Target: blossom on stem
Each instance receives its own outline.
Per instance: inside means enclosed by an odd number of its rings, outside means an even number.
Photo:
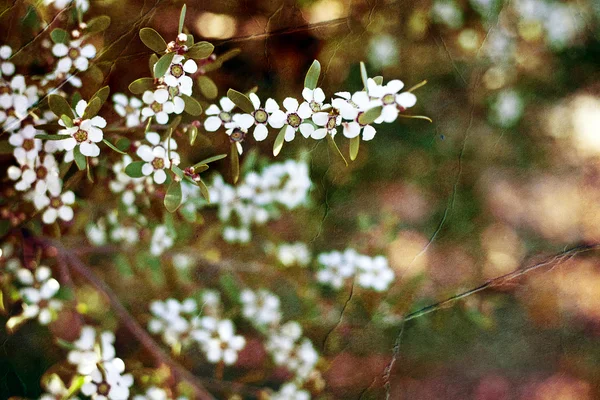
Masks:
[[[59,130],[57,134],[69,135],[70,137],[63,140],[63,148],[68,151],[73,150],[77,145],[82,155],[89,157],[97,157],[101,151],[97,144],[103,140],[103,133],[102,128],[106,127],[106,121],[101,116],[95,116],[90,119],[83,119],[84,114],[88,104],[85,100],[80,100],[76,105],[75,110],[77,117],[73,121],[73,127],[67,127],[62,119],[58,121],[59,125],[65,127],[65,129]]]

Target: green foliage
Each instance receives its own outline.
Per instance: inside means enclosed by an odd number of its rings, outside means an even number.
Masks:
[[[79,170],[83,170],[85,169],[87,165],[86,156],[83,155],[80,150],[79,146],[74,146],[73,151],[74,160]]]
[[[197,116],[201,115],[202,111],[202,107],[200,103],[195,99],[187,95],[181,94],[180,95],[180,96],[183,100],[185,104],[185,111],[189,114],[195,116]]]
[[[48,102],[50,110],[59,118],[63,115],[67,115],[69,118],[74,119],[74,114],[68,102],[64,98],[59,95],[53,94],[48,96]]]
[[[370,109],[361,114],[358,118],[358,122],[362,125],[368,125],[374,122],[381,114],[383,107],[379,106]]]
[[[55,28],[51,33],[50,35],[52,40],[56,43],[65,43],[68,41],[69,35],[67,31],[63,29],[57,28]]]
[[[248,96],[244,94],[233,89],[229,89],[227,93],[227,97],[243,111],[246,113],[252,114],[255,111],[252,103]]]
[[[304,83],[304,87],[314,90],[317,86],[321,70],[321,66],[318,60],[314,60],[306,75]]]
[[[360,143],[360,135],[350,139],[349,146],[349,155],[351,160],[354,161],[358,155]]]
[[[173,180],[166,192],[164,200],[164,205],[167,210],[172,213],[178,209],[181,204],[182,200],[182,195],[181,182],[178,180]]]
[[[214,46],[210,43],[205,41],[201,41],[196,43],[190,48],[186,54],[186,56],[192,59],[203,59],[207,58],[211,55],[214,50]]]
[[[134,161],[126,166],[125,171],[125,173],[129,176],[133,178],[139,178],[145,176],[142,172],[142,168],[145,163],[144,161]]]
[[[240,170],[239,165],[239,157],[237,149],[236,143],[231,143],[230,149],[231,149],[230,153],[231,157],[231,169],[232,179],[234,184],[238,182]]]
[[[157,79],[163,77],[168,70],[175,55],[175,53],[167,53],[161,57],[155,65],[154,68],[154,77]]]
[[[85,30],[86,33],[91,34],[101,32],[105,30],[109,27],[111,22],[111,18],[107,15],[103,15],[94,18],[87,22],[87,26]]]
[[[182,33],[184,25],[186,13],[186,5],[185,3],[182,7],[180,14],[179,21],[178,30],[178,34]]]
[[[218,94],[218,89],[216,85],[213,80],[208,77],[204,75],[198,76],[197,82],[201,92],[207,99],[211,100],[216,98]]]
[[[273,149],[273,155],[276,156],[279,154],[283,146],[285,138],[285,133],[287,128],[288,127],[284,125],[279,132],[274,142]]]
[[[146,27],[141,29],[139,33],[140,38],[145,45],[156,53],[162,53],[166,50],[167,44],[166,42],[158,32],[151,28]]]
[[[152,78],[139,78],[131,83],[128,88],[133,94],[142,94],[147,90],[152,90],[154,87],[154,79]]]

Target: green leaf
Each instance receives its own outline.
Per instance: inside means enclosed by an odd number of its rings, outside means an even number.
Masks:
[[[241,49],[236,48],[228,51],[218,56],[214,62],[206,64],[202,67],[205,72],[209,72],[220,68],[224,62],[228,61],[236,56],[241,53]]]
[[[185,175],[183,171],[178,166],[174,165],[172,165],[171,170],[172,171],[181,179],[184,179]]]
[[[63,115],[59,118],[62,120],[66,127],[73,127],[74,125],[72,119],[70,118],[66,115]]]
[[[193,35],[189,34],[187,34],[187,38],[185,44],[188,48],[188,49],[192,47],[194,44],[194,40]]]
[[[355,160],[358,154],[360,143],[360,136],[356,136],[356,137],[350,139],[350,147],[349,152],[350,158],[353,162]]]
[[[115,146],[120,150],[124,152],[128,150],[130,147],[131,143],[129,139],[125,138],[120,138],[116,143],[116,145]]]
[[[171,121],[168,125],[168,129],[169,127],[172,131],[176,130],[176,129],[179,125],[181,123],[182,117],[183,116],[179,115]],[[170,138],[170,133],[169,136]]]
[[[166,54],[161,57],[155,65],[154,68],[154,77],[157,79],[163,77],[169,68],[173,59],[175,55],[176,54],[172,52]]]
[[[102,106],[108,98],[108,97],[110,93],[110,88],[109,86],[105,86],[101,88],[92,96],[90,101],[91,101],[95,98],[96,98],[100,99],[101,103]]]
[[[181,204],[182,200],[182,195],[181,182],[174,180],[170,185],[165,195],[164,202],[165,207],[168,211],[172,213],[176,211]]]
[[[0,154],[12,154],[14,150],[15,147],[11,145],[8,141],[0,141]]]
[[[367,83],[368,77],[366,69],[364,62],[360,62],[360,71],[363,84],[364,88],[367,88]]]
[[[246,113],[252,114],[255,110],[253,105],[251,101],[248,96],[233,89],[229,89],[227,93],[227,97],[235,104]]]
[[[38,130],[43,131],[56,132],[56,131],[64,129],[64,127],[58,124],[54,123],[50,123],[48,124],[33,125]]]
[[[204,75],[198,76],[197,82],[201,92],[206,98],[211,100],[216,98],[218,94],[218,89],[216,85],[213,80],[208,77]]]
[[[90,163],[88,161],[87,163],[87,159],[86,158],[87,169],[87,179],[92,183],[94,183],[94,180],[91,173]]]
[[[85,376],[76,376],[71,382],[71,384],[68,390],[68,393],[63,397],[66,398],[71,398],[80,391],[81,387],[85,384],[87,377]]]
[[[127,155],[127,153],[123,151],[121,151],[118,147],[114,145],[109,141],[107,139],[103,139],[103,142],[110,148],[114,151],[121,154],[126,155]]]
[[[182,33],[186,14],[186,5],[184,4],[181,10],[180,14],[178,30],[178,34]]]
[[[154,66],[159,59],[159,57],[154,53],[150,56],[149,61],[149,69],[151,74],[153,75],[154,73]]]
[[[109,27],[111,22],[111,18],[107,15],[103,15],[92,19],[87,22],[87,26],[85,30],[89,34],[101,32],[105,30]]]
[[[208,188],[202,180],[201,180],[197,182],[196,182],[199,188],[202,195],[207,202],[210,203],[210,197]]]
[[[210,43],[205,41],[201,41],[196,43],[190,48],[189,48],[187,54],[186,52],[186,57],[193,59],[203,59],[207,58],[212,54],[214,50],[214,46]]]
[[[129,90],[134,94],[143,94],[146,90],[150,90],[154,89],[155,85],[154,80],[153,78],[139,78],[131,83],[129,86]]]
[[[90,65],[88,69],[86,70],[85,74],[89,76],[91,80],[92,80],[97,83],[100,84],[102,83],[104,79],[104,75],[101,69],[96,65]]]
[[[85,110],[84,114],[82,118],[85,119],[90,119],[97,115],[101,108],[103,104],[103,103],[100,98],[96,97],[94,97],[88,104]]]
[[[361,114],[358,118],[358,122],[362,125],[367,125],[373,123],[381,114],[382,110],[382,106],[378,106],[368,110]]]
[[[147,162],[143,161],[136,161],[127,165],[125,169],[125,173],[129,176],[133,178],[139,178],[144,176],[143,172],[142,174],[142,169],[143,165]]]
[[[347,167],[348,165],[348,163],[341,152],[335,141],[331,135],[328,134],[326,135],[328,144],[332,150],[338,154],[341,158]]]
[[[220,284],[223,289],[223,291],[233,302],[238,302],[240,294],[240,290],[235,280],[232,275],[228,273],[221,274]]]
[[[193,166],[194,170],[194,173],[198,174],[203,172],[209,169],[209,166],[206,164],[197,164]]]
[[[283,146],[285,137],[285,133],[287,126],[284,125],[278,134],[275,140],[273,148],[273,155],[276,156],[279,154]]]
[[[68,135],[58,134],[47,135],[49,134],[40,134],[35,136],[36,138],[44,140],[63,140],[68,138],[72,136]]]
[[[237,149],[236,143],[231,143],[231,170],[233,183],[236,184],[239,178],[239,157]]]
[[[205,164],[209,164],[209,163],[217,161],[223,159],[227,157],[227,154],[220,154],[205,159],[195,164],[194,167],[195,168],[200,165]]]
[[[167,44],[160,34],[158,32],[151,28],[146,27],[141,29],[139,33],[140,38],[145,45],[152,50],[157,53],[161,53],[165,51],[167,47]]]
[[[381,76],[376,76],[372,78],[375,83],[379,85],[382,85],[383,83],[383,77]]]
[[[86,168],[87,163],[86,156],[83,155],[80,150],[79,146],[74,146],[73,151],[74,160],[79,170],[82,170]]]
[[[198,129],[196,126],[192,125],[187,129],[188,136],[189,134],[190,145],[194,145],[195,141],[196,141],[198,133]]]
[[[60,96],[55,94],[48,95],[48,102],[50,110],[59,118],[63,115],[66,115],[73,119],[74,115],[72,110],[68,103],[64,98]]]
[[[57,28],[52,31],[50,35],[52,40],[56,43],[66,43],[68,40],[69,35],[67,31],[59,28]]]
[[[189,114],[194,116],[198,116],[201,115],[202,111],[202,107],[200,103],[195,99],[187,95],[181,94],[180,93],[180,97],[184,100],[185,106],[184,110]]]
[[[321,66],[318,60],[314,60],[306,75],[304,83],[304,87],[314,90],[317,86],[317,85],[321,70]]]
[[[75,92],[72,97],[71,102],[72,109],[75,109],[76,106],[79,101],[82,100],[82,97],[80,93],[79,92]]]

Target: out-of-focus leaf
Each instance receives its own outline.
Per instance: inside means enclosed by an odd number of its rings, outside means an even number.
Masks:
[[[91,65],[85,72],[87,76],[95,82],[98,83],[102,83],[104,79],[104,75],[101,69],[96,65]]]
[[[193,59],[204,59],[208,57],[212,54],[214,50],[214,46],[210,43],[205,41],[201,41],[196,43],[190,48],[186,54],[187,57]]]
[[[149,61],[149,66],[150,74],[154,75],[154,66],[159,59],[159,57],[154,53],[150,56]]]
[[[110,16],[105,15],[101,15],[92,19],[87,22],[87,26],[85,30],[89,34],[101,32],[105,30],[110,26],[111,20]]]
[[[42,131],[55,132],[64,129],[64,127],[58,124],[54,123],[48,123],[50,124],[46,124],[34,125],[34,127],[38,130]]]
[[[103,139],[103,142],[110,148],[116,152],[121,154],[126,155],[127,153],[123,151],[121,151],[118,147],[114,145],[109,141],[107,139]]]
[[[233,89],[229,89],[227,93],[227,97],[235,104],[246,113],[252,114],[255,111],[252,103],[248,96]]]
[[[197,183],[198,186],[202,195],[207,202],[210,203],[210,197],[208,188],[206,186],[202,180],[199,180]]]
[[[74,93],[72,97],[71,102],[72,109],[75,109],[76,106],[79,101],[83,99],[82,98],[81,94],[78,91]]]
[[[195,174],[196,173],[201,173],[209,169],[209,166],[206,164],[197,164],[193,166]]]
[[[56,134],[51,135],[45,134],[40,134],[35,136],[36,138],[44,140],[63,140],[68,138],[72,136],[68,135]]]
[[[349,150],[349,155],[351,160],[354,161],[358,155],[360,143],[360,136],[356,136],[356,137],[350,139]]]
[[[194,44],[194,40],[193,35],[189,34],[187,34],[187,38],[185,44],[188,48],[188,49],[192,47]]]
[[[335,141],[331,135],[327,134],[326,136],[329,147],[336,153],[338,154],[343,161],[346,166],[348,166],[348,163],[339,148],[335,142]]]
[[[186,12],[186,6],[185,3],[182,7],[180,14],[178,30],[178,34],[182,33],[185,20]]]
[[[231,170],[233,183],[236,184],[239,178],[239,157],[237,149],[236,143],[231,143],[231,152],[230,150],[231,158]]]
[[[71,398],[80,391],[81,387],[85,384],[87,377],[85,376],[78,376],[73,379],[72,379],[70,387],[68,389],[68,393],[63,397],[66,398]]]
[[[194,165],[194,169],[197,166],[204,164],[209,164],[209,163],[217,161],[223,159],[227,157],[227,154],[219,154],[205,159],[201,161]]]
[[[238,48],[228,51],[218,56],[214,62],[207,64],[202,67],[205,72],[213,71],[221,67],[223,63],[229,60],[238,55],[242,51]]]
[[[88,163],[86,158],[87,170],[87,178],[89,182],[94,183],[94,179],[93,179],[91,171],[90,165],[89,161]]]
[[[12,154],[15,148],[15,147],[11,145],[8,141],[0,141],[0,154]]]
[[[218,94],[218,89],[214,81],[205,75],[198,76],[197,82],[201,92],[206,98],[211,100],[216,98]]]
[[[134,161],[126,166],[125,171],[125,173],[129,176],[133,178],[139,178],[145,176],[142,172],[142,168],[145,163],[144,161]]]
[[[202,107],[200,103],[195,99],[191,97],[186,95],[180,94],[180,97],[184,100],[185,106],[185,111],[189,114],[194,116],[198,116],[201,115],[202,111]]]
[[[360,70],[362,82],[365,89],[367,88],[367,83],[368,77],[366,69],[364,62],[361,61],[360,64]]]
[[[372,123],[380,116],[382,111],[382,107],[378,106],[370,109],[361,114],[358,118],[358,122],[362,125],[367,125]]]
[[[164,202],[165,207],[168,211],[172,213],[176,211],[181,204],[182,200],[182,196],[181,181],[174,180],[170,185],[165,195]]]
[[[96,98],[100,99],[101,103],[101,107],[107,99],[110,93],[110,88],[108,85],[101,88],[92,96],[90,101]]]
[[[48,102],[50,110],[59,118],[63,115],[66,115],[73,119],[74,115],[72,110],[67,101],[62,97],[56,94],[48,95]]]
[[[161,57],[155,65],[154,68],[154,77],[158,79],[159,78],[163,77],[169,68],[171,64],[172,59],[174,58],[175,53],[167,53]]]
[[[131,83],[129,86],[129,90],[134,94],[142,94],[147,90],[151,90],[155,87],[153,78],[139,78]]]
[[[236,302],[239,300],[240,290],[233,277],[228,273],[224,273],[220,279],[220,284],[224,292],[232,301]]]
[[[377,76],[373,77],[374,82],[379,85],[382,85],[383,83],[383,77],[381,76]]]
[[[6,327],[9,332],[14,332],[17,327],[27,320],[28,319],[21,315],[10,317],[6,324]]]
[[[425,120],[431,123],[433,122],[432,119],[426,116],[416,115],[412,115],[398,114],[398,117],[412,119],[420,119]]]
[[[306,75],[304,83],[304,87],[314,90],[317,86],[317,85],[321,70],[321,66],[318,60],[314,60]]]
[[[198,135],[198,129],[196,126],[192,125],[187,129],[188,136],[189,134],[190,145],[194,145]]]
[[[88,104],[85,110],[84,114],[82,118],[85,119],[90,119],[97,115],[101,108],[103,103],[102,102],[100,98],[96,97],[94,97]]]
[[[274,143],[273,150],[273,155],[276,156],[279,154],[283,146],[285,137],[286,126],[284,126],[280,131],[277,136]]]
[[[73,149],[73,154],[74,160],[79,170],[81,170],[85,169],[87,164],[86,157],[81,152],[79,146],[75,146]]]
[[[120,138],[116,143],[115,145],[119,150],[124,152],[128,150],[130,147],[131,143],[129,139],[125,138]]]
[[[69,35],[67,31],[59,28],[57,28],[52,31],[50,35],[53,42],[58,43],[66,43],[68,40]]]
[[[161,53],[166,50],[167,44],[160,34],[152,28],[145,27],[140,30],[139,34],[140,38],[145,45],[152,50],[157,53]]]
[[[72,119],[70,118],[66,115],[62,115],[60,118],[63,123],[64,123],[66,127],[73,127],[74,125]]]

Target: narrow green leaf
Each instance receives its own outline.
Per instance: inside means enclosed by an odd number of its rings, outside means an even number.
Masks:
[[[180,93],[180,97],[184,100],[185,106],[184,110],[189,114],[193,116],[197,116],[201,115],[202,111],[202,107],[200,103],[195,99],[189,96]]]
[[[153,78],[139,78],[131,83],[129,86],[129,90],[134,94],[143,94],[146,90],[150,90],[154,89],[155,85],[154,80]]]
[[[252,103],[248,96],[233,89],[229,89],[227,93],[227,97],[241,109],[246,113],[252,114],[255,111]]]
[[[381,85],[383,84],[383,77],[381,76],[377,76],[373,77],[373,80],[376,84]]]
[[[276,156],[279,154],[283,146],[285,137],[286,126],[284,126],[280,131],[277,136],[274,143],[273,150],[273,155]]]
[[[335,141],[331,135],[328,134],[326,135],[328,144],[332,150],[338,154],[341,158],[347,167],[348,165],[348,163],[335,142]]]
[[[110,88],[108,85],[101,88],[92,96],[90,101],[96,98],[100,99],[101,103],[102,106],[106,100],[107,100],[110,93]]]
[[[364,88],[366,89],[367,87],[367,83],[368,77],[366,69],[364,62],[360,62],[360,71],[363,84]]]
[[[182,195],[181,182],[174,180],[170,185],[165,195],[164,202],[165,207],[168,211],[172,213],[176,211],[181,204],[182,200]]]
[[[412,115],[398,114],[398,118],[399,117],[410,119],[420,119],[425,120],[431,123],[433,122],[432,119],[426,116],[414,115]]]
[[[66,43],[68,39],[69,35],[67,31],[59,28],[57,28],[52,31],[50,35],[53,42],[57,43]]]
[[[231,170],[233,183],[236,184],[239,178],[239,157],[237,149],[236,143],[231,143]]]
[[[198,174],[203,172],[209,169],[209,166],[206,164],[197,164],[193,166],[194,170],[194,173]]]
[[[349,155],[351,160],[354,161],[358,155],[360,143],[360,136],[356,136],[356,137],[350,139],[350,144]]]
[[[304,83],[304,87],[314,90],[317,86],[321,70],[321,66],[318,60],[314,60],[306,75]]]
[[[190,145],[194,145],[195,142],[197,138],[198,133],[198,129],[196,126],[192,125],[187,129],[188,136],[189,134]]]
[[[185,175],[183,171],[177,166],[172,164],[171,169],[180,179],[184,179]]]
[[[101,32],[105,30],[109,27],[111,22],[111,18],[107,15],[103,15],[94,18],[88,21],[86,26],[85,32],[89,34]]]
[[[72,110],[68,103],[64,98],[60,96],[55,94],[48,95],[48,102],[50,110],[59,118],[63,115],[66,115],[73,119],[74,115]]]
[[[77,376],[77,377],[73,379],[66,395],[64,395],[64,398],[71,398],[77,394],[85,383],[87,378],[86,376]]]
[[[188,48],[188,49],[192,47],[194,44],[194,40],[193,35],[189,34],[187,34],[187,38],[185,44]]]
[[[128,150],[130,148],[131,142],[129,139],[125,138],[121,138],[116,142],[115,146],[120,150],[124,152]]]
[[[56,132],[56,131],[64,129],[64,127],[58,124],[52,123],[48,124],[33,125],[38,130],[43,131]]]
[[[63,140],[68,138],[72,136],[69,135],[57,134],[40,134],[35,136],[36,138],[44,140]]]
[[[104,79],[104,75],[101,69],[96,65],[91,64],[89,67],[85,72],[86,75],[94,82],[100,84],[102,83]]]
[[[125,173],[129,176],[133,178],[139,178],[145,176],[142,172],[142,168],[145,163],[144,161],[136,161],[127,165],[125,169]]]
[[[210,43],[205,41],[201,41],[196,43],[190,48],[186,54],[187,57],[193,59],[203,59],[207,58],[212,54],[214,50],[214,46]]]
[[[200,181],[196,182],[199,188],[202,195],[207,202],[210,203],[210,197],[208,188],[202,180],[198,180]]]
[[[178,34],[182,33],[186,14],[186,5],[184,4],[181,10],[180,14],[178,30]]]
[[[148,133],[150,131],[151,125],[153,118],[152,116],[148,118],[148,121],[145,128],[145,133]]]
[[[79,146],[74,146],[73,151],[74,160],[79,170],[81,170],[85,169],[87,164],[86,157],[81,152]]]
[[[114,145],[109,141],[107,139],[103,139],[103,142],[110,148],[116,152],[121,154],[126,155],[127,153],[123,151],[121,151],[118,147]]]
[[[227,157],[227,154],[220,154],[205,159],[201,161],[194,165],[194,169],[195,168],[200,165],[205,164],[209,164],[209,163],[217,161],[223,159]]]
[[[221,275],[220,284],[223,289],[223,292],[233,301],[237,303],[239,300],[240,290],[233,276],[229,273],[225,273]]]
[[[81,99],[82,101],[82,97],[81,95],[78,91],[74,93],[71,100],[71,108],[75,110],[76,106]]]
[[[82,118],[85,119],[90,119],[97,115],[101,108],[103,104],[100,98],[96,97],[94,97],[88,104],[85,110],[84,114]]]
[[[368,110],[361,114],[358,118],[358,122],[362,125],[367,125],[373,123],[381,114],[382,110],[382,106],[378,106]]]
[[[159,59],[159,57],[154,53],[150,56],[149,61],[149,66],[150,74],[154,75],[154,66]]]
[[[198,76],[197,82],[201,92],[206,98],[211,100],[216,98],[218,94],[218,89],[216,85],[212,79],[205,75]]]
[[[171,64],[171,62],[175,54],[175,53],[171,52],[166,54],[161,57],[155,65],[154,68],[154,77],[157,79],[163,77],[169,68]]]
[[[87,179],[92,183],[94,183],[94,180],[92,176],[90,165],[90,164],[86,157],[87,174]]]
[[[152,50],[157,53],[161,53],[166,50],[167,44],[160,34],[156,31],[154,29],[146,27],[141,29],[139,33],[140,38],[145,45]]]
[[[71,118],[70,119],[67,115],[63,115],[59,118],[62,120],[66,127],[73,127],[73,122]]]

